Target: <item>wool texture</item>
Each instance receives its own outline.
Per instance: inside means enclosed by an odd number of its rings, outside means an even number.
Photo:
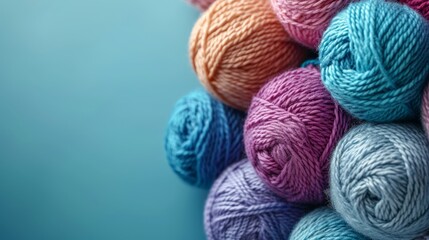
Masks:
[[[190,40],[190,56],[193,67],[201,82],[209,92],[228,105],[238,109],[244,110],[248,108],[252,97],[262,86],[266,81],[275,75],[290,68],[299,66],[309,52],[292,40],[280,24],[271,8],[269,0],[217,0],[199,19],[193,29]]]
[[[208,188],[227,166],[242,159],[244,155],[244,148],[242,131],[244,122],[244,114],[221,103],[213,98],[205,91],[198,90],[190,93],[179,100],[176,104],[172,115],[169,121],[165,141],[165,149],[169,163],[173,170],[184,180],[192,185],[204,188]]]
[[[215,0],[189,0],[190,3],[195,6],[201,11],[203,11],[207,10],[210,6]]]
[[[388,122],[414,119],[418,117],[419,113],[423,87],[428,77],[429,69],[429,22],[407,6],[389,1],[377,0],[367,0],[351,4],[334,18],[324,34],[319,48],[322,77],[323,83],[340,105],[354,116],[362,120],[377,122]]]
[[[313,211],[301,219],[295,227],[292,233],[291,232],[290,240],[370,240],[362,235],[356,232],[344,221],[338,213],[331,209],[327,207],[323,207]]]
[[[216,181],[211,189],[206,203],[204,216],[205,220],[205,229],[208,240],[225,240],[248,239],[268,240],[287,239],[293,228],[300,218],[310,210],[306,205],[290,203],[284,201],[271,192],[256,174],[249,161],[245,159],[228,168]]]
[[[422,125],[429,139],[429,85],[428,83],[424,90],[423,97],[421,111],[422,116],[421,119]]]
[[[427,0],[400,0],[400,2],[404,3],[421,14],[423,17],[429,20],[429,1]]]
[[[427,236],[422,236],[415,239],[416,240],[429,240],[429,235],[425,235]]]
[[[334,207],[355,230],[373,239],[413,239],[424,234],[429,228],[429,143],[423,131],[419,126],[411,124],[377,124],[365,123],[350,130],[337,146],[332,157],[330,181],[331,200]]]
[[[271,0],[274,11],[287,32],[289,33],[292,38],[303,45],[313,49],[317,49],[323,34],[333,17],[342,9],[353,0]]]
[[[321,82],[319,69],[311,64],[306,67],[290,71],[279,75],[267,83],[253,99],[249,110],[244,129],[245,147],[247,155],[261,179],[277,194],[288,201],[318,204],[325,200],[324,191],[329,181],[329,157],[337,142],[343,135],[351,123],[351,117],[335,103]]]

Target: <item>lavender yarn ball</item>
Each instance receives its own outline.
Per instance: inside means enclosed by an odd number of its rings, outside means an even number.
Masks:
[[[234,240],[238,239],[267,240],[287,239],[294,226],[310,209],[304,205],[285,202],[270,191],[262,182],[259,178],[248,160],[246,159],[232,165],[217,179],[212,188],[205,206],[205,214],[204,212],[206,236],[210,240]]]

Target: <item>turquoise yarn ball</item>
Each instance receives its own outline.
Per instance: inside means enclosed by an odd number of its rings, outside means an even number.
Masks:
[[[324,85],[341,106],[358,119],[376,122],[388,122],[413,119],[418,118],[423,87],[428,78],[429,70],[429,23],[424,18],[407,6],[392,2],[380,0],[368,0],[350,4],[346,9],[338,14],[332,21],[324,34],[319,48],[322,78]]]
[[[349,131],[336,147],[331,160],[330,174],[331,200],[334,207],[346,221],[352,227],[357,231],[373,239],[413,239],[424,234],[429,228],[429,143],[421,127],[413,124],[375,124],[367,123],[356,127]]]
[[[290,237],[290,240],[367,240],[368,238],[354,231],[341,217],[338,213],[331,209],[326,207],[322,207],[311,212],[301,219],[295,227]]]
[[[242,131],[244,123],[244,114],[217,101],[206,92],[201,90],[197,90],[181,98],[176,104],[168,124],[165,140],[165,148],[168,161],[174,172],[189,184],[204,188],[208,188],[226,167],[235,162],[241,160],[244,155],[244,148]]]

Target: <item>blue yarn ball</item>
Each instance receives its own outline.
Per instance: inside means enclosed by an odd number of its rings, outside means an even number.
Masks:
[[[301,219],[294,229],[291,235],[290,240],[364,240],[369,239],[364,236],[354,231],[341,217],[338,213],[331,209],[326,207],[322,207],[313,211]]]
[[[197,90],[181,98],[176,104],[172,115],[169,121],[165,141],[165,149],[169,163],[173,170],[183,179],[192,185],[204,188],[208,188],[222,171],[232,163],[241,159],[244,154],[243,134],[244,114],[217,101],[206,92],[201,90]]]
[[[351,4],[334,18],[324,34],[319,48],[322,78],[324,84],[333,97],[338,101],[340,105],[358,119],[376,122],[388,122],[413,119],[418,117],[422,95],[422,90],[429,73],[429,22],[407,6],[392,2],[380,0],[366,0]]]
[[[271,191],[261,180],[256,173],[253,167],[247,158],[228,167],[215,182],[211,189],[205,206],[204,217],[204,222],[206,234],[208,240],[260,240],[287,240],[295,224],[312,208],[307,205],[286,202]]]
[[[331,201],[334,207],[352,228],[359,232],[374,239],[413,239],[425,233],[429,228],[429,143],[421,127],[413,124],[373,124],[367,123],[356,127],[349,131],[337,146],[332,156],[330,172]]]

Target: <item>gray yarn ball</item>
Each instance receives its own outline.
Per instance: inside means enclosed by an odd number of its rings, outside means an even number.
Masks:
[[[366,123],[352,129],[340,142],[334,151],[331,163],[331,198],[333,206],[356,231],[374,239],[413,239],[424,234],[429,228],[429,144],[423,131],[419,126],[411,124],[372,124]]]

